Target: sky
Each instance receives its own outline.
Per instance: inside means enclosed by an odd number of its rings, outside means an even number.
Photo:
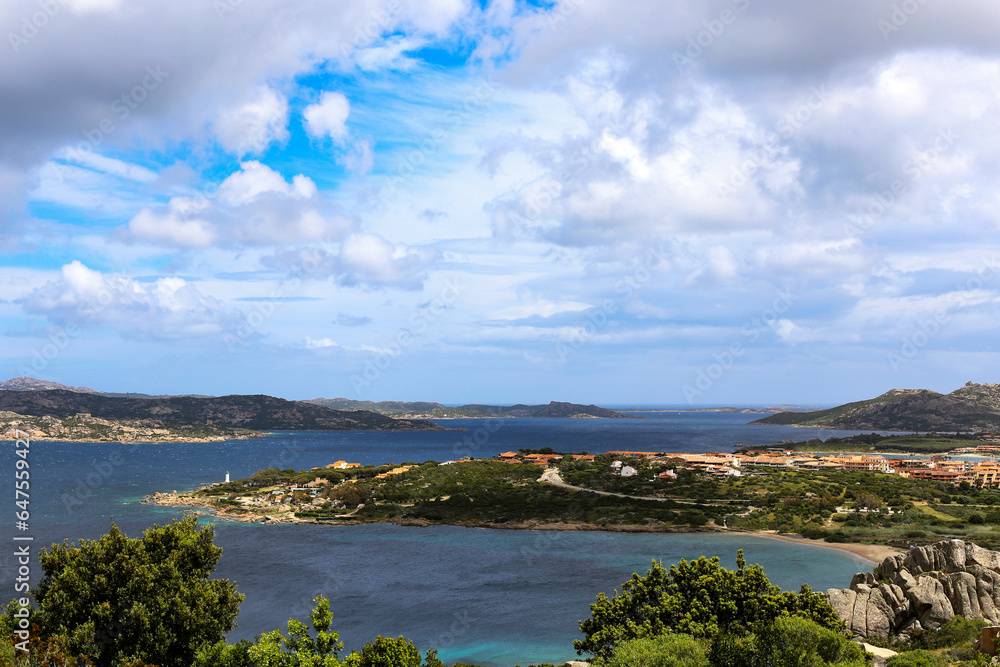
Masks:
[[[828,405],[875,396],[897,386],[949,392],[968,381],[1000,382],[1000,122],[1000,5],[993,0],[844,0],[794,3],[781,0],[350,0],[5,0],[0,6],[0,357],[7,377],[28,376],[108,391],[227,394],[501,403],[563,401],[604,404],[749,405],[782,403]]]

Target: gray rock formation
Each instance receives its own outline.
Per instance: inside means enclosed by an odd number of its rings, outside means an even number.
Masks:
[[[872,572],[855,574],[849,589],[829,589],[827,594],[832,606],[856,638],[878,637],[885,638],[891,635],[907,634],[918,629],[936,629],[957,614],[967,618],[984,618],[994,624],[1000,620],[1000,552],[984,549],[970,542],[952,540],[914,548],[906,553],[887,558]]]

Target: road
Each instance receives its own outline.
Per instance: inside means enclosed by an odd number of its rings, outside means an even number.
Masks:
[[[595,490],[568,484],[560,477],[558,469],[547,469],[537,481],[576,491],[584,491],[601,495],[640,500],[649,500],[662,502],[667,501],[672,501],[679,504],[692,505],[727,505],[732,502],[741,503],[746,501],[731,501],[725,500],[709,501],[702,503],[697,501],[685,500],[681,500],[673,498],[642,496],[637,496],[611,492]]]

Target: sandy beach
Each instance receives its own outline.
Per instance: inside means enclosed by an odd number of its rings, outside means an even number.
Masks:
[[[904,550],[884,545],[845,543],[830,543],[820,540],[788,535],[778,534],[771,531],[747,531],[747,534],[795,543],[840,550],[850,552],[874,563],[881,563],[884,559],[904,552]]]

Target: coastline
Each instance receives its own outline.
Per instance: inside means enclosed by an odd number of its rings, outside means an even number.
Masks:
[[[709,527],[699,530],[665,528],[661,526],[617,525],[603,525],[584,523],[546,522],[533,520],[500,524],[484,522],[435,522],[417,519],[409,520],[369,520],[352,518],[330,521],[295,517],[286,509],[276,507],[274,514],[234,514],[200,503],[184,494],[155,493],[142,499],[142,503],[176,507],[193,508],[188,510],[220,521],[272,525],[287,523],[341,526],[384,523],[413,527],[426,527],[436,525],[448,525],[470,528],[482,528],[500,530],[575,531],[634,533],[675,533],[679,534],[712,533],[742,534],[809,546],[839,550],[851,553],[874,564],[880,563],[886,558],[906,551],[886,545],[850,543],[831,543],[820,540],[769,531],[752,531],[734,530]]]
[[[770,531],[736,531],[728,530],[723,532],[744,532],[749,535],[779,540],[803,545],[833,549],[849,552],[875,564],[881,563],[884,559],[898,554],[905,553],[905,550],[886,545],[851,543],[830,543],[825,541],[786,534],[780,534]]]

